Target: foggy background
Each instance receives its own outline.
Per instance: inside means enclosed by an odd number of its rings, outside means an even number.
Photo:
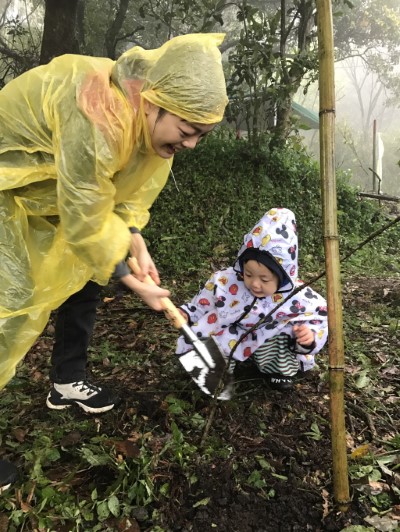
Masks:
[[[336,112],[336,150],[335,159],[337,168],[344,171],[350,170],[352,174],[350,182],[359,186],[361,191],[372,191],[373,181],[373,174],[370,170],[373,166],[373,121],[376,120],[376,130],[380,135],[383,146],[381,193],[400,196],[400,109],[388,103],[390,96],[379,81],[376,76],[367,72],[362,59],[350,59],[335,64]],[[305,97],[300,91],[295,98],[298,103],[318,114],[318,83],[313,83]],[[319,130],[300,131],[307,147],[318,159],[319,155]]]

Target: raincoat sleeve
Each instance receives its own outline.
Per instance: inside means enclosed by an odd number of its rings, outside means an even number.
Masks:
[[[114,210],[115,189],[112,178],[120,163],[119,146],[123,144],[122,140],[123,130],[111,123],[107,123],[107,114],[101,110],[103,120],[98,124],[88,119],[80,110],[76,102],[77,97],[73,85],[66,94],[57,94],[48,112],[53,115],[47,119],[53,123],[53,143],[55,162],[58,176],[57,193],[60,222],[67,244],[79,258],[93,269],[95,281],[106,283],[113,271],[116,264],[125,257],[130,243],[130,234],[127,224]]]
[[[166,167],[163,163],[158,172],[153,170],[153,177],[149,179],[136,191],[132,195],[129,201],[118,203],[115,207],[114,212],[120,216],[120,218],[124,220],[129,227],[133,226],[141,230],[145,227],[149,220],[150,216],[149,210],[152,205],[166,184],[168,177],[168,172],[166,171]]]
[[[215,303],[214,290],[217,273],[214,273],[197,294],[190,302],[185,304],[180,307],[188,316],[191,324],[198,322],[203,316],[211,312],[216,311]]]
[[[294,297],[299,299],[303,307],[303,311],[294,322],[299,325],[304,324],[308,326],[314,333],[315,338],[314,342],[311,346],[307,347],[302,346],[296,342],[295,348],[295,352],[300,355],[304,354],[309,355],[315,355],[321,351],[327,341],[328,335],[327,306],[326,300],[319,294],[310,288],[308,287],[306,291],[301,291]],[[292,299],[293,303],[298,303],[298,299]]]

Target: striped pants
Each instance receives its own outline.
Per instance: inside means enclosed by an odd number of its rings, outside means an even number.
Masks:
[[[260,347],[256,350],[252,356],[253,360],[256,364],[260,372],[269,374],[278,373],[287,376],[293,376],[301,369],[297,355],[293,352],[294,346],[294,340],[288,335],[283,333],[268,340]]]

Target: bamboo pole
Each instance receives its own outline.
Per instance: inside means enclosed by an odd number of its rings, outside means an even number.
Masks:
[[[375,194],[377,191],[377,185],[376,187],[377,181],[377,150],[376,146],[377,142],[376,141],[377,137],[376,124],[376,120],[374,120],[373,123],[373,143],[372,154],[373,162],[372,167],[373,165],[372,176],[372,184],[373,182],[372,189]]]
[[[334,151],[335,116],[334,60],[332,10],[331,0],[316,0],[317,10],[319,55],[320,133],[320,166],[326,275],[328,312],[330,405],[334,499],[341,511],[346,511],[350,502],[346,445],[344,391],[344,354],[342,300],[340,272],[339,242],[337,222],[337,205]]]

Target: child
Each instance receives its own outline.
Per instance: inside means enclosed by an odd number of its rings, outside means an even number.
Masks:
[[[51,409],[64,409],[74,404],[91,413],[98,413],[113,409],[116,399],[111,391],[87,381],[86,371],[88,343],[93,329],[101,286],[107,283],[117,264],[130,253],[137,258],[144,275],[148,274],[159,284],[158,271],[139,232],[149,221],[149,209],[166,183],[171,169],[173,155],[179,150],[190,149],[222,119],[227,101],[225,82],[219,46],[224,39],[224,34],[195,34],[175,37],[156,50],[145,50],[137,46],[127,51],[115,62],[107,58],[64,55],[25,73],[8,83],[0,93],[0,389],[13,377],[15,368],[45,327],[51,311],[58,308],[51,372],[52,385],[46,403]],[[119,273],[124,282],[155,310],[162,310],[160,299],[170,293],[158,286],[149,286],[126,271]]]
[[[298,279],[298,242],[295,217],[291,210],[284,208],[276,208],[268,211],[245,237],[234,266],[214,273],[192,301],[181,307],[193,330],[199,337],[213,336],[223,352],[228,358],[232,349],[236,346],[233,356],[234,361],[243,361],[252,357],[258,368],[267,378],[272,388],[279,390],[290,390],[293,386],[293,377],[297,372],[310,370],[314,365],[314,357],[323,347],[327,339],[327,316],[326,301],[309,286],[290,297],[290,293],[302,283]],[[191,349],[184,337],[179,337],[176,354],[182,354]],[[241,341],[241,337],[260,320],[272,312],[264,322]],[[276,311],[272,310],[288,295],[289,299]]]

